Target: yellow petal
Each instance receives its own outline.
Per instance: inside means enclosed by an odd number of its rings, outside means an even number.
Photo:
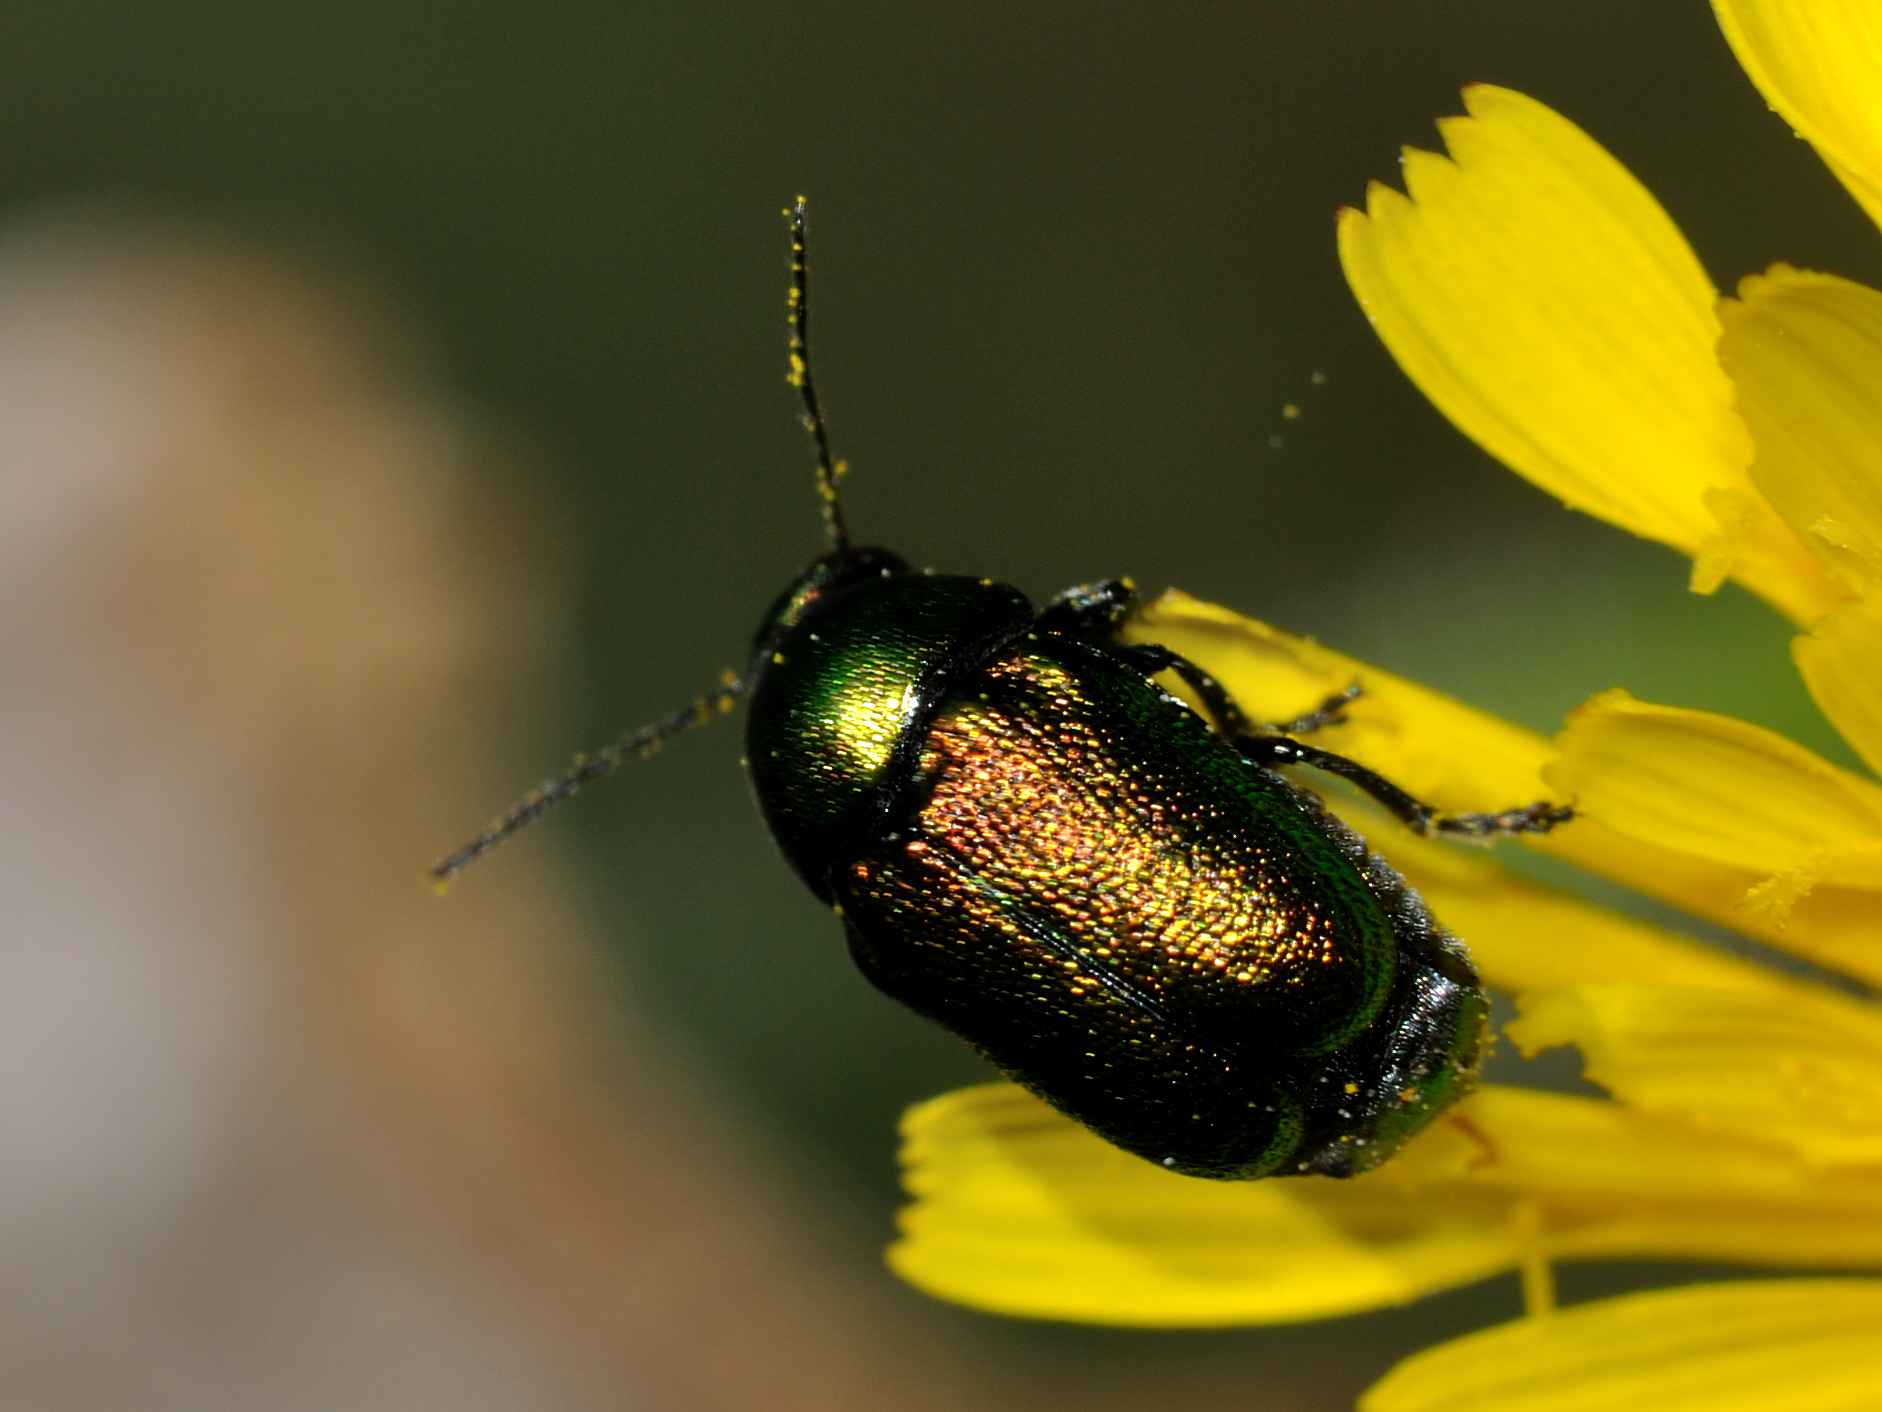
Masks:
[[[1485,982],[1502,990],[1523,991],[1576,984],[1650,980],[1656,983],[1774,995],[1774,979],[1768,970],[1555,889],[1517,877],[1480,851],[1445,840],[1416,838],[1377,813],[1370,828],[1360,823],[1361,833],[1406,876],[1444,927],[1465,942]]]
[[[1547,851],[1639,892],[1763,942],[1876,985],[1882,985],[1882,947],[1877,944],[1878,899],[1875,889],[1820,882],[1804,890],[1810,876],[1799,871],[1774,878],[1765,866],[1738,867],[1712,862],[1662,845],[1639,834],[1618,832],[1586,814],[1549,837]],[[1642,977],[1653,974],[1643,966]]]
[[[1717,714],[1640,703],[1623,691],[1608,691],[1574,711],[1560,739],[1561,761],[1547,772],[1558,789],[1573,796],[1585,816],[1628,838],[1749,873],[1760,880],[1743,902],[1758,907],[1760,888],[1796,888],[1787,907],[1821,883],[1882,890],[1882,790],[1772,732]]]
[[[1718,21],[1736,56],[1769,105],[1812,145],[1876,222],[1882,225],[1882,12],[1869,0],[1713,0]]]
[[[1470,1098],[1380,1169],[1354,1180],[1288,1179],[1224,1184],[1176,1176],[1109,1147],[1015,1087],[994,1085],[951,1094],[911,1110],[904,1122],[904,1177],[911,1197],[888,1261],[900,1276],[933,1294],[995,1312],[1115,1324],[1171,1326],[1282,1322],[1398,1303],[1508,1267],[1537,1254],[1571,1258],[1654,1256],[1846,1267],[1882,1264],[1882,1193],[1873,1181],[1812,1172],[1778,1149],[1629,1112],[1614,1103],[1491,1087]]]
[[[1677,229],[1647,191],[1589,137],[1541,104],[1508,90],[1479,85],[1464,91],[1469,117],[1439,124],[1452,159],[1408,150],[1403,168],[1411,200],[1375,183],[1365,213],[1343,211],[1338,225],[1341,263],[1362,308],[1405,372],[1458,428],[1520,474],[1571,505],[1699,558],[1694,587],[1710,590],[1725,569],[1800,622],[1814,620],[1841,596],[1797,538],[1754,494],[1746,473],[1752,450],[1713,350],[1719,334],[1715,291]]]
[[[1793,657],[1819,708],[1876,773],[1882,774],[1882,588],[1862,600],[1822,621],[1808,634],[1793,640]]]
[[[1882,409],[1875,394],[1882,385],[1882,293],[1833,276],[1804,272],[1780,265],[1741,282],[1738,299],[1720,302],[1724,333],[1717,354],[1736,387],[1738,406],[1757,444],[1751,477],[1764,496],[1845,582],[1858,593],[1882,581]]]
[[[1619,1104],[1489,1085],[1460,1106],[1454,1124],[1477,1132],[1486,1150],[1442,1180],[1441,1145],[1420,1138],[1381,1171],[1418,1153],[1421,1161],[1406,1172],[1408,1182],[1435,1168],[1441,1173],[1421,1189],[1435,1197],[1453,1190],[1500,1191],[1537,1211],[1547,1252],[1563,1259],[1650,1255],[1803,1266],[1873,1267],[1882,1264],[1882,1193],[1872,1174],[1811,1169],[1781,1147],[1625,1109]]]
[[[1220,1183],[1174,1175],[1110,1147],[1012,1085],[993,1085],[950,1094],[910,1110],[903,1124],[905,1182],[915,1202],[900,1215],[901,1236],[887,1254],[895,1273],[931,1294],[999,1313],[1113,1324],[1176,1327],[1297,1321],[1409,1301],[1434,1289],[1466,1283],[1514,1263],[1513,1240],[1501,1197],[1467,1198],[1452,1207],[1407,1206],[1400,1188],[1376,1181]]]
[[[1520,1016],[1505,1031],[1525,1055],[1569,1043],[1581,1048],[1587,1076],[1639,1111],[1674,1115],[1702,1129],[1719,1129],[1786,1146],[1816,1167],[1882,1165],[1882,1015],[1874,1007],[1809,985],[1772,979],[1773,991],[1761,994],[1647,985],[1581,986],[1519,997]]]
[[[1253,717],[1292,717],[1356,681],[1365,694],[1348,709],[1348,722],[1316,734],[1316,742],[1361,761],[1427,801],[1462,812],[1523,805],[1547,795],[1541,772],[1555,752],[1544,738],[1332,649],[1171,590],[1144,608],[1125,629],[1130,640],[1161,643],[1208,670]],[[1764,973],[1715,951],[1514,876],[1483,850],[1447,840],[1422,839],[1385,814],[1336,793],[1329,802],[1414,884],[1443,925],[1466,942],[1489,983],[1514,989],[1603,981],[1651,979],[1672,985],[1761,988]],[[1571,856],[1598,869],[1603,855],[1576,842],[1585,831],[1579,822],[1534,844],[1548,852],[1582,849]],[[1639,853],[1634,843],[1610,836],[1608,864],[1616,867]],[[1318,789],[1328,781],[1309,769],[1291,772],[1298,782]]]
[[[1642,981],[1704,989],[1749,991],[1774,1000],[1783,993],[1769,969],[1549,886],[1519,876],[1497,863],[1492,850],[1446,838],[1416,836],[1368,801],[1335,796],[1330,805],[1407,879],[1445,929],[1464,941],[1485,983],[1509,991],[1546,990],[1579,984]],[[1537,848],[1556,852],[1585,825],[1579,821],[1554,839],[1536,841]],[[1617,839],[1611,843],[1616,853],[1632,852],[1632,845]],[[1297,783],[1316,784],[1309,770],[1293,775]],[[1558,944],[1562,937],[1574,937],[1573,945]]]
[[[1413,1355],[1361,1397],[1360,1412],[1455,1412],[1469,1407],[1524,1412],[1864,1412],[1882,1405],[1882,1280],[1763,1281],[1690,1286],[1599,1301],[1545,1318],[1523,1320],[1476,1333]]]

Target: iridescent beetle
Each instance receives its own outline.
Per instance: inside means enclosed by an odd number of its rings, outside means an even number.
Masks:
[[[1470,1086],[1485,1045],[1487,1005],[1470,960],[1401,877],[1280,768],[1306,764],[1350,781],[1416,830],[1472,835],[1548,831],[1572,811],[1546,802],[1492,814],[1444,815],[1354,761],[1293,739],[1344,717],[1357,685],[1293,721],[1256,726],[1208,673],[1165,648],[1117,640],[1135,599],[1124,579],[1071,588],[1037,611],[1018,589],[984,579],[917,572],[891,551],[852,545],[809,358],[805,201],[791,207],[790,374],[814,448],[828,548],[764,615],[747,671],[684,709],[575,764],[433,870],[443,882],[558,801],[748,697],[747,760],[758,805],[783,854],[807,886],[843,919],[853,959],[873,985],[966,1039],[1009,1076],[1110,1142],[1180,1173],[1222,1179],[1298,1173],[1348,1176],[1380,1163]],[[1170,671],[1203,702],[1207,720],[1154,681]]]

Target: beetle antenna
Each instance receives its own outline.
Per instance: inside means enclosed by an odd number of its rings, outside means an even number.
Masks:
[[[742,678],[727,672],[722,686],[701,695],[683,709],[637,729],[595,753],[577,755],[569,771],[533,790],[478,836],[434,865],[429,874],[439,891],[475,861],[559,803],[579,793],[587,784],[611,774],[625,764],[654,755],[671,739],[731,711],[745,693],[755,674],[749,670]]]
[[[827,425],[818,397],[810,360],[807,249],[807,197],[799,194],[784,214],[789,224],[791,283],[788,297],[789,329],[787,382],[799,391],[803,407],[802,421],[812,441],[817,463],[817,489],[822,504],[825,529],[833,551],[847,552],[851,544],[839,494],[839,482],[847,472],[847,463],[832,459]]]

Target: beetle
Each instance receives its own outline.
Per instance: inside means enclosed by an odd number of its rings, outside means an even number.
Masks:
[[[1351,1175],[1376,1166],[1471,1086],[1486,1046],[1488,1005],[1469,957],[1401,876],[1282,768],[1305,765],[1348,780],[1417,831],[1479,836],[1546,831],[1572,818],[1571,808],[1546,801],[1493,813],[1443,814],[1357,762],[1298,739],[1345,717],[1357,684],[1288,722],[1256,724],[1206,671],[1163,646],[1119,640],[1137,599],[1125,578],[1072,587],[1038,609],[1016,588],[984,578],[918,572],[894,552],[852,542],[810,359],[806,200],[785,210],[790,229],[789,370],[812,446],[828,548],[781,593],[761,620],[747,668],[687,706],[577,763],[432,870],[440,883],[584,785],[747,701],[746,762],[759,810],[791,868],[843,920],[853,961],[877,988],[967,1040],[1010,1077],[1113,1144],[1183,1175],[1233,1180],[1283,1174]],[[1195,693],[1200,713],[1156,682],[1166,671]]]

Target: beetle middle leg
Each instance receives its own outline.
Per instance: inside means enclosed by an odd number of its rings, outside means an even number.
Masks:
[[[1420,834],[1443,833],[1480,838],[1504,834],[1545,833],[1575,817],[1573,807],[1544,801],[1496,812],[1448,813],[1422,801],[1357,761],[1278,735],[1243,735],[1234,742],[1245,758],[1270,767],[1306,764],[1347,780],[1382,804],[1394,816]]]

